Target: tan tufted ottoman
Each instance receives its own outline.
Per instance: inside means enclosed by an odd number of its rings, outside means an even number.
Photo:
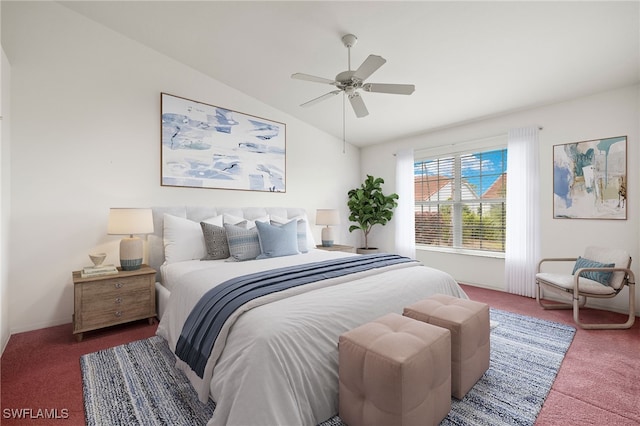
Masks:
[[[339,416],[348,426],[369,425],[436,425],[447,416],[451,406],[450,349],[450,331],[392,313],[345,333],[339,337]]]
[[[490,331],[489,306],[484,303],[438,294],[404,308],[405,316],[451,330],[452,356],[451,366],[452,388],[452,395],[461,400],[489,368],[490,350]]]

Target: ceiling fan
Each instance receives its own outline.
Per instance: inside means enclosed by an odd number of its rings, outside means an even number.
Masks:
[[[351,64],[350,49],[357,43],[357,37],[352,34],[348,34],[342,37],[342,41],[344,45],[348,50],[348,70],[340,73],[333,80],[302,73],[296,73],[292,74],[291,78],[302,80],[332,85],[339,88],[300,105],[303,107],[311,106],[342,92],[348,97],[351,105],[357,117],[359,118],[367,116],[368,112],[363,99],[357,91],[361,89],[367,92],[410,95],[414,92],[415,86],[411,84],[395,84],[365,83],[365,80],[370,76],[387,61],[380,56],[374,55],[369,55],[356,71],[351,70]]]

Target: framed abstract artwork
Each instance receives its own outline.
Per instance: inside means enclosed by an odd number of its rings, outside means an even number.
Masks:
[[[170,186],[227,189],[274,192],[286,192],[286,125],[281,123],[223,108],[167,94],[161,92],[161,186]]]
[[[584,219],[626,219],[627,205],[627,136],[615,137],[557,145],[553,146],[553,210],[554,218]]]

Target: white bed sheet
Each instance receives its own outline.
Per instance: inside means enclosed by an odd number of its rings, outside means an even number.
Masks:
[[[179,284],[182,276],[189,272],[202,269],[209,269],[217,267],[216,265],[228,261],[226,260],[212,260],[208,261],[194,260],[188,260],[190,261],[185,261],[161,265],[160,269],[162,285],[170,292]]]
[[[203,400],[210,396],[218,404],[208,425],[315,425],[336,414],[338,388],[337,341],[340,334],[390,312],[401,313],[404,306],[437,293],[449,294],[458,297],[467,297],[455,281],[446,273],[416,263],[399,265],[305,286],[303,294],[297,289],[266,297],[271,303],[256,306],[240,315],[229,329],[226,344],[216,357],[217,361],[207,365],[204,379],[200,379],[181,360],[176,364],[184,370]],[[174,350],[184,322],[197,301],[208,289],[235,276],[256,272],[260,270],[353,255],[312,249],[308,254],[245,262],[200,262],[196,265],[175,265],[162,273],[172,274],[172,291],[167,309],[158,328],[158,334],[166,339]]]

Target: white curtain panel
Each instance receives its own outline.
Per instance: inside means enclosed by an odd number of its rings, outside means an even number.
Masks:
[[[395,213],[395,253],[415,259],[416,255],[415,242],[415,198],[414,157],[413,150],[401,150],[396,155],[396,192],[399,196],[398,203]]]
[[[538,141],[539,131],[538,127],[528,127],[524,128],[512,129],[508,132],[507,175],[506,243],[505,264],[505,281],[507,292],[529,297],[535,297],[535,276],[536,268],[540,255],[539,178],[539,150]]]

